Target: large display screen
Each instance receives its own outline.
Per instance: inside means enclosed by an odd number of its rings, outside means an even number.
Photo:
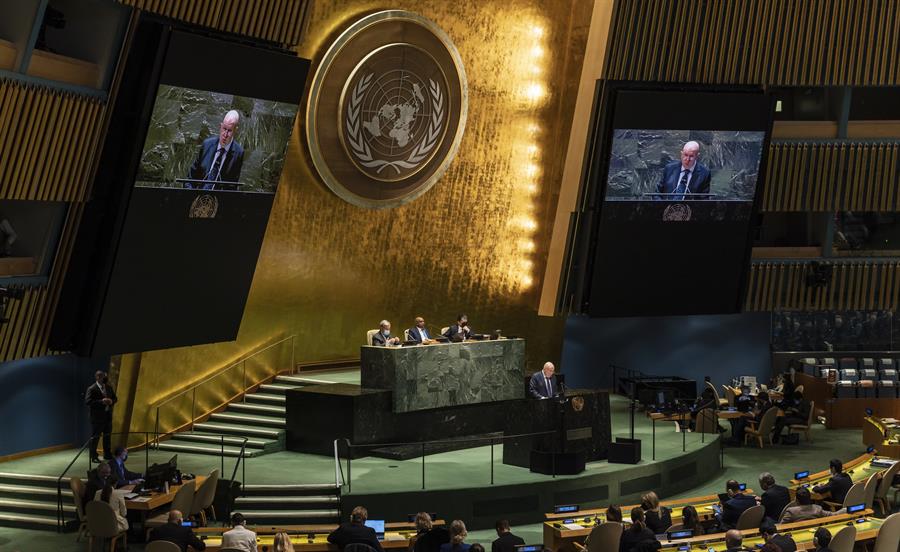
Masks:
[[[599,217],[593,229],[593,250],[588,311],[592,316],[621,316],[726,313],[740,311],[750,247],[750,224],[760,184],[771,119],[770,98],[761,91],[709,90],[633,90],[615,86],[605,97],[607,114],[595,154],[592,177]]]

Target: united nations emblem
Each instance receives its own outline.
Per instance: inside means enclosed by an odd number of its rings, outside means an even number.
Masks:
[[[662,217],[663,221],[690,221],[692,213],[691,208],[686,204],[680,203],[676,203],[667,206],[664,211]]]
[[[215,218],[218,208],[218,201],[215,196],[207,194],[203,194],[196,197],[192,203],[189,212],[189,218]]]
[[[458,150],[465,124],[467,109],[467,90],[464,71],[457,51],[447,35],[427,18],[408,12],[392,10],[375,13],[355,22],[331,45],[315,75],[306,117],[307,138],[314,165],[328,187],[346,201],[362,207],[387,208],[408,202],[426,192],[444,173]]]

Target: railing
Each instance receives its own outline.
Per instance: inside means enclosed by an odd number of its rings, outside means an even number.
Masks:
[[[190,397],[190,417],[186,422],[179,424],[162,435],[185,429],[193,430],[197,420],[238,399],[244,400],[248,391],[263,382],[277,375],[280,371],[278,361],[268,364],[250,365],[250,379],[251,383],[248,387],[248,363],[273,348],[286,342],[290,341],[290,369],[292,373],[295,369],[294,354],[295,335],[291,335],[267,346],[228,366],[204,378],[198,382],[151,407],[155,409],[155,435],[160,436],[160,411],[166,406],[176,404],[176,412],[185,412],[188,408],[182,403],[185,398]],[[208,393],[208,397],[201,396],[200,400],[208,406],[201,408],[198,415],[198,394]],[[215,395],[223,389],[232,395],[223,400]],[[240,388],[235,388],[234,385],[238,380],[239,371]]]
[[[546,431],[498,436],[468,437],[452,439],[445,439],[422,441],[366,444],[353,444],[346,438],[335,439],[333,443],[335,468],[335,486],[340,487],[346,484],[348,492],[352,492],[352,461],[354,452],[386,447],[411,446],[418,446],[421,459],[421,489],[426,490],[426,457],[429,452],[427,447],[432,446],[432,454],[442,453],[457,449],[433,449],[438,445],[444,446],[465,443],[482,443],[490,446],[489,476],[491,485],[495,485],[495,445],[509,440],[533,437],[559,435],[559,430]],[[346,448],[346,480],[341,463],[341,444]],[[556,478],[555,461],[555,455],[552,467],[552,476]],[[464,448],[476,448],[474,447],[459,447]]]
[[[57,479],[57,532],[63,532],[66,523],[65,512],[63,506],[62,481],[70,470],[76,463],[85,451],[92,444],[92,439],[88,439],[81,447]],[[232,474],[231,481],[234,481],[239,465],[242,471],[241,485],[246,484],[246,444],[249,438],[231,435],[219,434],[220,440],[220,475],[225,473],[224,439],[227,437],[232,438],[242,439],[240,451],[236,459]],[[153,443],[159,443],[159,435],[152,432],[129,432],[127,433],[112,433],[110,437],[118,435],[122,436],[141,435],[148,446],[143,446],[145,459],[144,474],[146,474],[150,466],[150,449]],[[228,519],[230,515],[230,509],[234,498],[232,494],[232,486],[229,484],[229,494],[226,502],[227,508],[222,519]],[[90,472],[94,468],[88,454],[86,471]]]

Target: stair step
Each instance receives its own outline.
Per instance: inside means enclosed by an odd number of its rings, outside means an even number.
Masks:
[[[0,472],[0,481],[8,481],[12,480],[16,481],[27,482],[35,485],[39,485],[43,484],[47,486],[51,486],[56,487],[58,476],[42,475],[29,474],[5,472]],[[62,483],[64,487],[68,487],[70,477],[62,477]]]
[[[12,511],[18,512],[23,510],[36,511],[57,512],[57,505],[56,501],[40,501],[0,497],[0,511],[4,511],[8,513]],[[63,504],[64,511],[71,513],[76,513],[76,508],[74,504]]]
[[[333,384],[337,382],[324,379],[300,376],[280,375],[275,378],[276,383],[281,383],[289,385],[298,386]]]
[[[333,517],[338,519],[341,515],[339,510],[241,510],[241,514],[246,518],[267,518],[290,519],[327,518]]]
[[[285,404],[286,400],[286,396],[282,395],[266,393],[252,393],[246,395],[246,400],[250,402]]]
[[[227,457],[236,457],[240,456],[240,447],[224,447],[224,451],[221,447],[212,445],[194,444],[184,444],[167,441],[159,444],[159,450],[213,455],[218,456],[222,454]],[[244,454],[246,458],[262,453],[257,449],[246,449]]]
[[[340,501],[337,496],[242,496],[235,499],[236,504],[258,505],[281,504],[336,504]]]
[[[277,491],[286,494],[293,494],[299,492],[337,492],[338,487],[333,483],[317,483],[313,484],[251,484],[243,485],[242,488],[244,495],[251,492],[268,492]]]
[[[225,412],[223,413],[216,413],[211,415],[210,419],[215,421],[234,422],[250,425],[261,425],[271,427],[284,428],[286,424],[284,416],[280,418],[238,413],[231,413]]]
[[[262,415],[271,414],[282,416],[286,416],[286,406],[263,405],[250,403],[233,403],[228,406],[228,411],[234,411],[238,413],[250,413],[248,414],[258,413]]]
[[[200,442],[221,445],[223,439],[219,435],[190,432],[184,433],[176,433],[171,437],[180,441]],[[269,440],[254,438],[248,438],[245,445],[248,449],[252,448],[259,449],[264,448],[270,444],[277,443],[277,440]],[[240,447],[243,442],[243,438],[232,436],[224,436],[224,444],[227,446],[233,446]]]
[[[14,513],[0,512],[0,525],[6,526],[25,527],[37,527],[43,529],[55,529],[58,525],[58,521],[55,515],[53,516],[35,515]]]
[[[284,395],[286,391],[290,389],[294,389],[298,387],[297,385],[271,384],[263,384],[259,386],[260,390],[274,394]]]
[[[195,430],[197,429],[214,433],[226,433],[236,435],[241,435],[261,437],[265,437],[274,439],[278,438],[280,432],[276,429],[268,428],[254,427],[238,424],[210,422],[199,423],[194,425]]]
[[[30,498],[45,497],[52,497],[55,501],[57,494],[56,488],[22,485],[4,484],[0,484],[0,495],[6,498],[13,497],[26,497]],[[62,493],[64,500],[72,500],[72,495],[71,490],[67,484],[62,489]]]

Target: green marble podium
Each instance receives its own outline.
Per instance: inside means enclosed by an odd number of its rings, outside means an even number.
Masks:
[[[398,413],[524,398],[525,343],[523,339],[502,339],[490,341],[474,341],[403,347],[361,347],[361,384],[364,389],[386,389],[392,391],[393,412]]]

